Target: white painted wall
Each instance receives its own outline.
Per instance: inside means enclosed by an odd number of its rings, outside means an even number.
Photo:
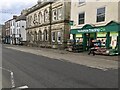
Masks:
[[[20,38],[19,34],[20,35],[21,34],[22,41],[26,41],[26,21],[24,20],[19,20],[21,21],[16,21],[16,38]],[[18,27],[17,25],[18,23]]]
[[[15,35],[16,25],[15,19],[12,19],[10,22],[10,35],[11,39],[10,40],[10,44],[14,43],[13,42],[12,38],[14,33]]]
[[[75,21],[74,22],[74,26],[71,26],[71,28],[80,28],[86,24],[94,24],[96,26],[100,26],[105,25],[109,22],[113,20],[119,22],[120,22],[118,18],[119,18],[119,14],[118,13],[120,12],[118,12],[120,5],[119,7],[120,3],[119,5],[118,3],[120,0],[86,0],[86,3],[84,3],[80,5],[79,6],[78,0],[72,0],[71,7],[71,20]],[[106,21],[102,22],[97,23],[96,20],[97,9],[102,7],[106,7],[105,16],[105,20]],[[82,12],[85,12],[85,24],[79,25],[78,24],[78,14]]]
[[[24,39],[21,41],[26,41],[26,21],[22,20],[20,22],[20,29],[21,37]]]

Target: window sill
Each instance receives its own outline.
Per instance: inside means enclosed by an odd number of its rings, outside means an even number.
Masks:
[[[78,4],[78,8],[79,7],[86,5],[86,3],[80,3],[82,4]]]
[[[82,27],[86,24],[77,24],[79,25],[75,25],[78,27]]]
[[[97,22],[93,25],[98,25],[105,24],[105,26],[107,22],[103,21],[101,22]]]

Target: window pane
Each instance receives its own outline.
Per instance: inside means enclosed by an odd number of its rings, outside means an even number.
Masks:
[[[55,39],[55,32],[52,32],[52,40],[54,43]]]
[[[105,7],[97,9],[97,22],[100,22],[105,21]]]
[[[78,24],[84,24],[85,13],[80,13],[79,16],[79,20]]]
[[[102,14],[106,13],[105,12],[105,7],[97,9],[97,15]]]
[[[57,39],[59,43],[61,40],[61,32],[58,32],[58,37],[57,38],[59,39]]]

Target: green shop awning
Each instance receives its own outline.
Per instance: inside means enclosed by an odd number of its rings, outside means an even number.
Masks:
[[[82,27],[83,28],[77,29],[72,29],[70,30],[70,34],[74,34],[85,33],[100,32],[109,32],[116,31],[120,31],[120,24],[116,22],[112,21],[107,24],[108,25],[103,26],[95,27],[91,25],[87,24]]]

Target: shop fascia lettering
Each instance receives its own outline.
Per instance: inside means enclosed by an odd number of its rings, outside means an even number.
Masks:
[[[92,29],[88,29],[78,30],[77,29],[78,33],[85,33],[88,32],[86,33],[91,32],[102,32],[106,31],[105,28],[96,28]]]

